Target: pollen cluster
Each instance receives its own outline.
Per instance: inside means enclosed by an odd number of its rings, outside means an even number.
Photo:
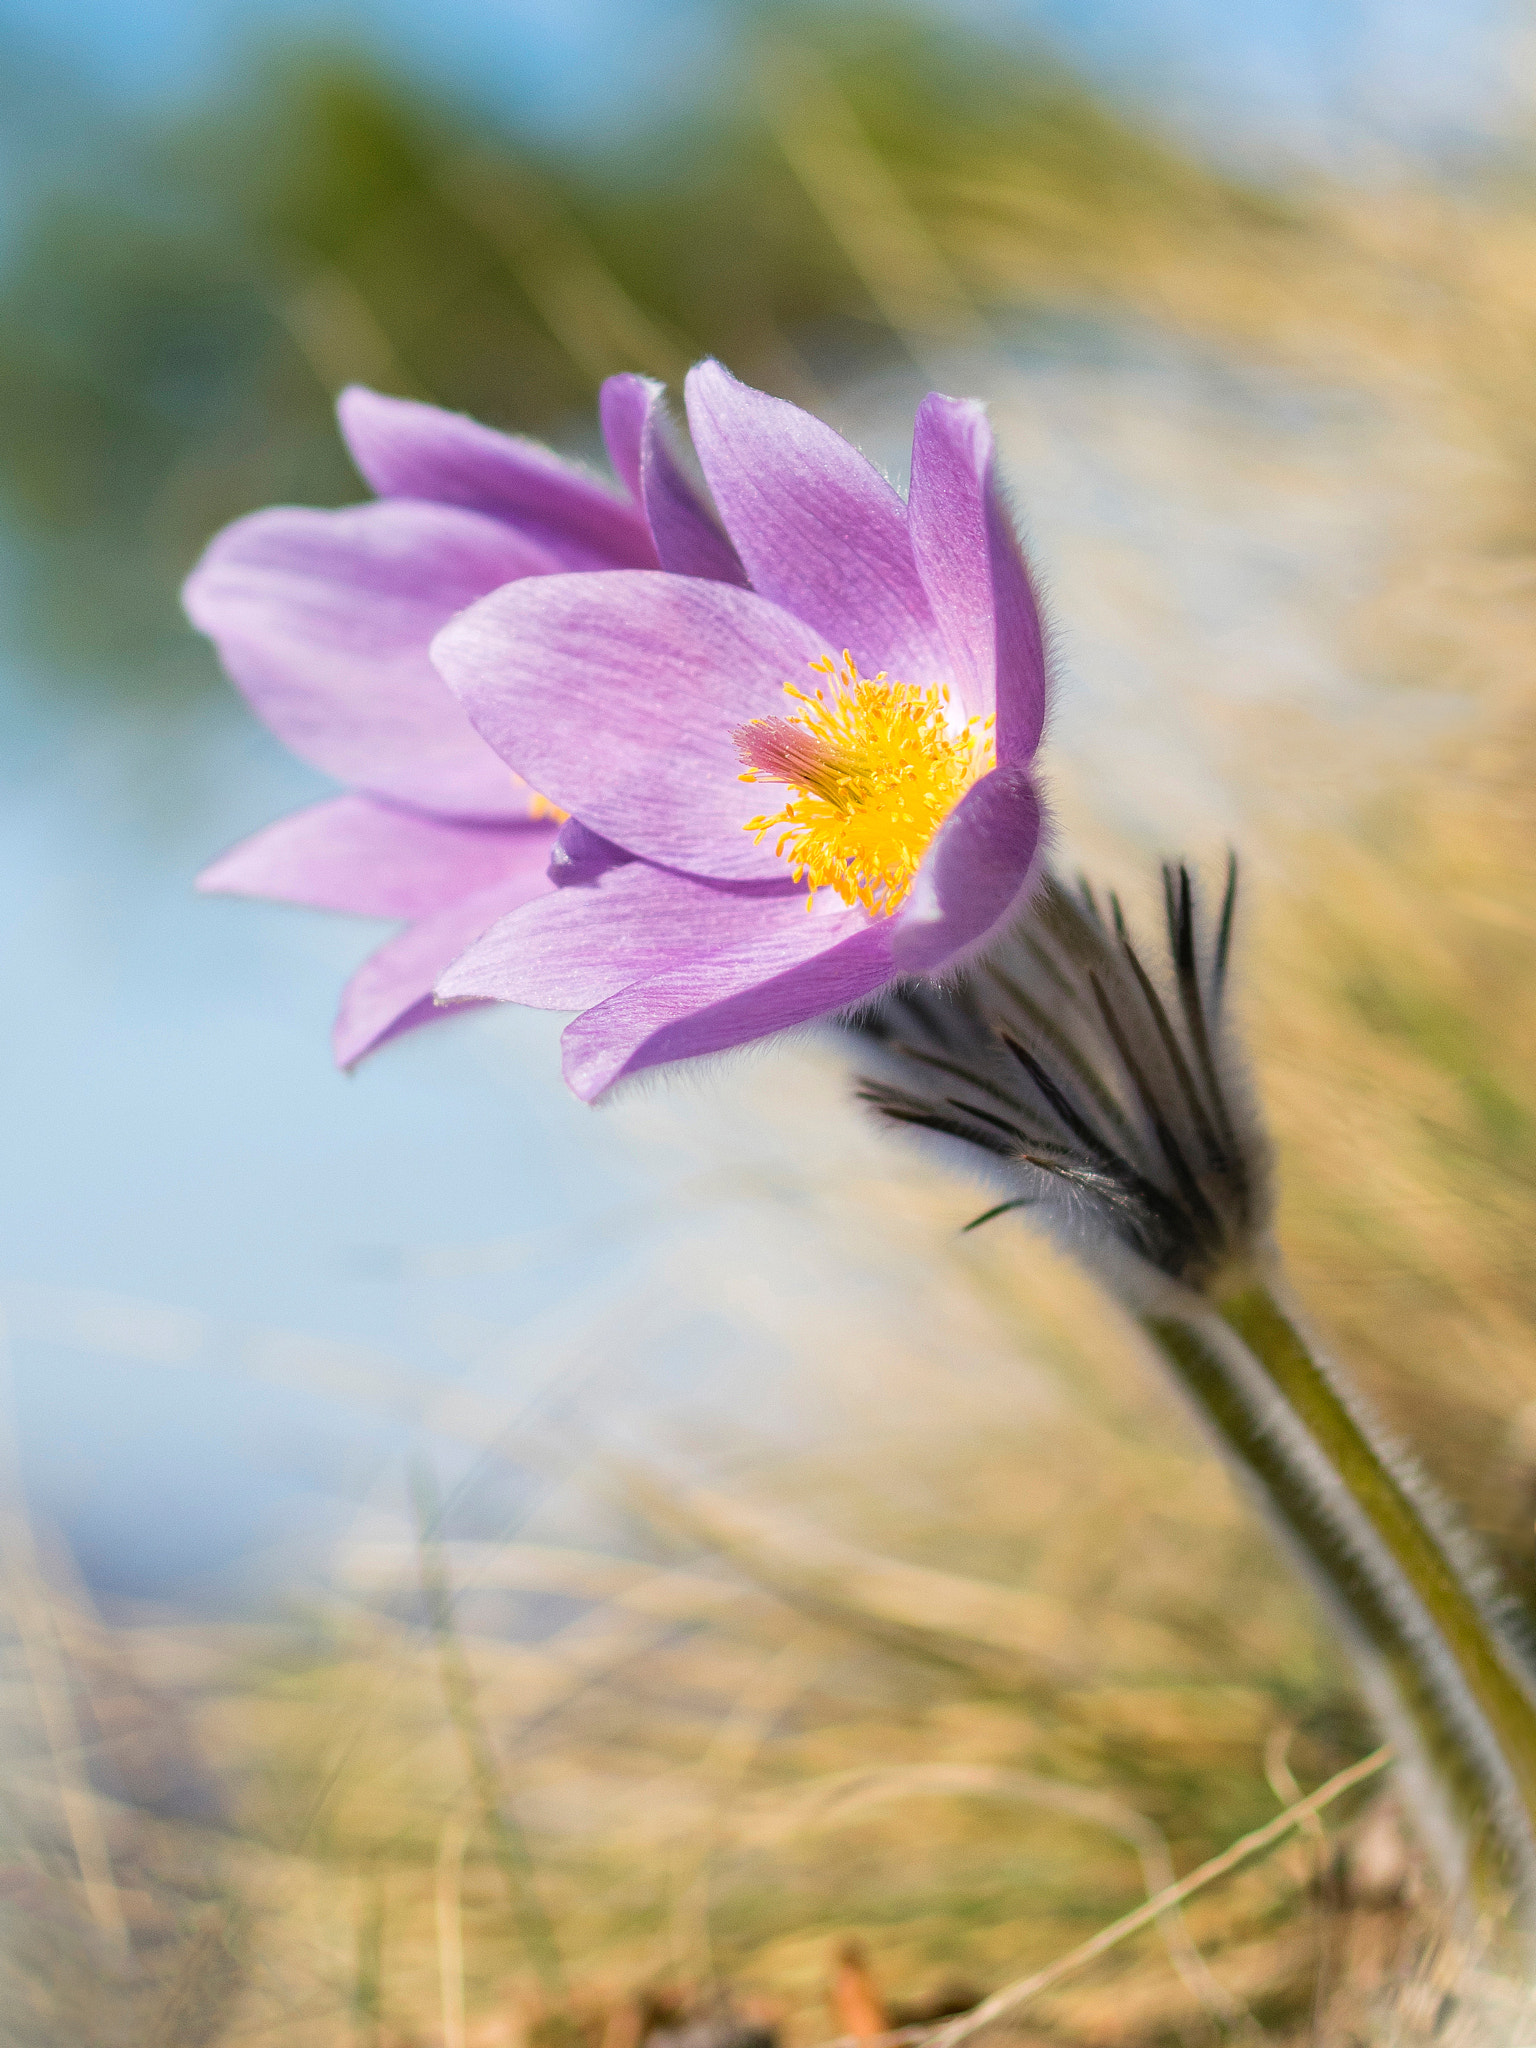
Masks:
[[[844,902],[880,916],[897,910],[938,827],[971,785],[993,765],[993,719],[955,720],[947,686],[922,687],[891,680],[884,673],[862,678],[846,649],[839,666],[829,657],[810,665],[829,679],[808,693],[786,682],[785,693],[797,708],[784,717],[753,720],[732,735],[746,767],[742,781],[776,781],[794,792],[780,811],[750,819],[745,828],[759,840],[777,829],[776,854],[790,864],[795,880],[809,880],[811,901],[820,887],[831,887]]]

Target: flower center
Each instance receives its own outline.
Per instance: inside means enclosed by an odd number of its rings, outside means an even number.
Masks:
[[[740,780],[779,782],[794,792],[780,811],[750,819],[745,828],[759,840],[777,828],[776,854],[790,863],[795,880],[808,879],[812,901],[818,888],[830,886],[846,904],[885,915],[900,907],[934,833],[969,787],[993,765],[993,719],[976,717],[956,723],[947,686],[922,687],[860,674],[846,649],[840,667],[829,657],[810,665],[831,679],[808,694],[786,682],[785,694],[798,708],[785,716],[752,720],[732,734],[746,769]]]

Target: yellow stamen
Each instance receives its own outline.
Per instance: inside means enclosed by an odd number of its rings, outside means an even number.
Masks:
[[[566,823],[570,814],[536,791],[530,791],[528,815],[531,820],[546,820],[557,823]]]
[[[785,693],[797,708],[784,717],[753,720],[733,735],[746,766],[742,781],[775,780],[795,792],[780,812],[751,819],[745,828],[759,839],[779,827],[775,853],[790,864],[795,879],[810,882],[810,901],[821,886],[830,886],[844,902],[883,915],[898,908],[938,827],[974,782],[994,764],[993,718],[955,721],[947,686],[922,687],[860,674],[846,649],[840,667],[829,658],[810,664],[832,680],[809,694],[786,682]]]

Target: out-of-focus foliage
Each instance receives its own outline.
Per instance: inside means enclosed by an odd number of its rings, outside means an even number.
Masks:
[[[487,1432],[482,1454],[415,1543],[403,1531],[347,1547],[328,1609],[288,1636],[161,1624],[102,1633],[79,1600],[40,1586],[0,1618],[0,1680],[8,1680],[26,1814],[11,1853],[32,1873],[0,1971],[10,2010],[37,2009],[36,2048],[97,2038],[156,2048],[265,2039],[311,2048],[350,2038],[371,2048],[620,2039],[645,1993],[754,2000],[802,2048],[838,2033],[825,1996],[839,1945],[861,1936],[892,2007],[916,2007],[952,1986],[990,1987],[1059,1953],[1253,1826],[1370,1744],[1303,1594],[1213,1458],[1187,1436],[1121,1319],[1064,1259],[1021,1255],[1016,1236],[955,1233],[966,1196],[852,1121],[837,1066],[765,1073],[760,1098],[700,1153],[730,1159],[789,1074],[828,1140],[796,1147],[771,1184],[722,1203],[775,1240],[786,1181],[800,1195],[786,1241],[838,1232],[840,1262],[803,1261],[800,1302],[782,1304],[828,1429],[813,1453],[771,1455],[728,1497],[648,1468],[600,1469],[597,1487],[537,1496],[591,1423],[579,1400]],[[1320,1962],[1352,1937],[1345,1893],[1314,1894],[1318,1842],[1298,1839],[1027,2015],[1023,2038],[1150,2044],[1264,2023],[1278,2043],[1305,2039]],[[69,2032],[111,1996],[99,1921],[128,1914],[158,1974],[114,2033]],[[25,1656],[49,1630],[76,1685],[84,1742],[64,1758],[49,1751]],[[664,1263],[629,1324],[707,1295],[720,1244],[709,1232]],[[115,1843],[119,1891],[91,1893],[72,1861],[69,1822],[85,1814]],[[226,1793],[223,1813],[176,1829],[147,1761],[184,1797],[202,1758]],[[176,1759],[162,1757],[142,1727],[157,1687],[182,1701]],[[1366,1918],[1390,1947],[1409,1916],[1395,1891]],[[1329,1815],[1328,1856],[1362,1801]]]
[[[269,501],[343,502],[359,491],[330,419],[333,395],[351,379],[463,409],[504,427],[580,440],[601,378],[621,368],[674,377],[700,354],[717,353],[747,378],[814,404],[822,376],[904,344],[915,354],[974,332],[996,285],[947,251],[954,222],[1027,197],[1009,232],[1093,291],[1095,260],[1153,218],[1244,204],[1116,119],[1055,66],[862,12],[843,23],[819,10],[806,24],[780,13],[692,122],[624,151],[562,159],[336,51],[277,60],[170,136],[151,131],[104,148],[94,175],[34,207],[0,272],[0,486],[28,561],[17,622],[62,671],[106,675],[119,685],[212,673],[175,611],[174,589],[206,536],[227,519]]]

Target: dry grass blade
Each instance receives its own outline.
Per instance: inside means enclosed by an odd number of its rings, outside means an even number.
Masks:
[[[599,1603],[613,1610],[664,1621],[693,1622],[720,1619],[750,1596],[748,1589],[729,1580],[673,1569],[662,1569],[594,1551],[522,1542],[478,1543],[459,1540],[440,1544],[438,1552],[459,1594],[493,1591],[551,1595]],[[374,1596],[413,1585],[420,1575],[417,1551],[401,1542],[361,1542],[345,1557],[345,1582],[360,1593]]]
[[[660,1529],[685,1533],[723,1553],[750,1577],[808,1613],[884,1637],[895,1644],[1054,1695],[1092,1675],[1094,1660],[1085,1652],[1079,1616],[1067,1605],[1039,1592],[997,1585],[878,1555],[760,1505],[708,1491],[671,1492],[646,1476],[629,1475],[631,1502]],[[1169,1646],[1154,1624],[1118,1615],[1101,1618],[1100,1648],[1107,1633],[1116,1653],[1158,1662]]]
[[[435,1916],[441,1990],[443,2048],[465,2048],[465,2002],[462,1897],[463,1876],[468,1827],[464,1814],[451,1815],[442,1831],[436,1865]]]
[[[799,1814],[791,1807],[785,1819],[792,1825],[834,1824],[871,1806],[928,1795],[981,1797],[1044,1808],[1117,1836],[1135,1851],[1150,1899],[1166,1898],[1177,1882],[1164,1833],[1128,1802],[1096,1789],[1021,1771],[964,1764],[937,1763],[848,1771],[804,1787]],[[1159,1928],[1176,1974],[1195,2000],[1228,2021],[1241,2017],[1241,2006],[1209,1970],[1174,1900],[1159,1914]]]
[[[457,1631],[452,1584],[438,1549],[439,1512],[434,1489],[423,1469],[416,1478],[421,1586],[435,1643],[445,1703],[462,1744],[467,1775],[506,1882],[529,1954],[547,1994],[558,2000],[566,1995],[565,1973],[558,1940],[538,1886],[537,1873],[524,1830],[509,1801],[494,1748],[481,1711],[476,1678]],[[464,1847],[460,1844],[456,1868],[461,1872]]]
[[[980,311],[820,59],[807,47],[778,43],[761,51],[756,76],[772,132],[799,183],[830,229],[888,326],[919,367],[939,369],[939,343],[989,346],[993,339]]]
[[[1394,1759],[1390,1744],[1342,1771],[1265,1826],[1245,1836],[1193,1872],[1110,1925],[1055,1962],[1000,1989],[972,2011],[926,2036],[928,2048],[956,2048],[1107,1952],[1166,1912],[1272,1847],[1348,1791],[1379,1773]]]

